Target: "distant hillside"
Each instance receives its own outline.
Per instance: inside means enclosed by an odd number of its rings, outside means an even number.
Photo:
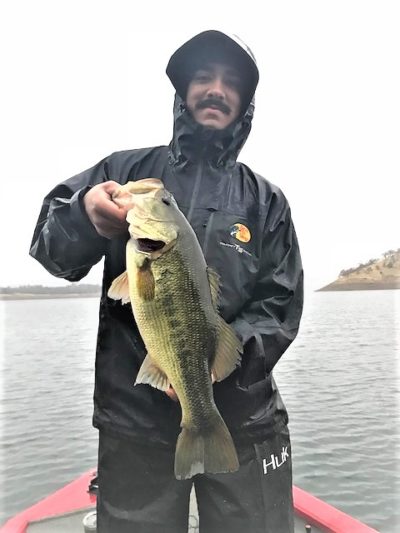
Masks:
[[[337,280],[318,290],[319,291],[339,291],[362,290],[393,289],[400,289],[400,247],[399,249],[386,251],[381,258],[369,260],[367,263],[358,265],[357,267],[341,271]]]
[[[17,287],[0,287],[0,300],[23,299],[59,298],[88,297],[99,297],[101,292],[101,287],[98,285],[71,283],[70,285],[55,287],[49,287],[41,285],[25,285]]]

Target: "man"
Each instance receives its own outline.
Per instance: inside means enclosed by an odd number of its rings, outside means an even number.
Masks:
[[[297,334],[302,308],[302,268],[298,246],[287,200],[279,189],[235,160],[250,131],[259,72],[251,51],[236,39],[215,31],[206,31],[192,38],[172,55],[166,71],[176,90],[173,138],[170,145],[114,153],[91,168],[57,186],[45,199],[32,242],[31,253],[54,275],[73,281],[82,279],[101,258],[105,258],[96,361],[94,425],[99,429],[99,460],[98,533],[151,532],[183,532],[187,530],[189,495],[194,482],[198,503],[201,532],[250,532],[290,533],[293,529],[291,485],[291,454],[286,411],[272,376],[274,366]],[[127,237],[126,211],[113,203],[111,195],[120,184],[148,177],[159,178],[173,195],[195,231],[208,264],[221,276],[221,315],[231,324],[244,346],[241,366],[223,381],[214,385],[215,401],[233,436],[241,465],[236,473],[195,476],[193,480],[176,480],[173,473],[175,443],[180,430],[180,407],[171,389],[167,394],[145,385],[132,386],[145,354],[145,349],[137,329],[132,325],[131,308],[106,297],[108,289],[114,279],[125,270],[125,248]]]

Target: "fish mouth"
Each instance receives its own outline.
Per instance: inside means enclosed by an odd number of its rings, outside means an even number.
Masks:
[[[165,245],[166,244],[164,241],[148,239],[149,238],[138,238],[137,241],[137,247],[140,252],[149,253],[150,253],[161,250]]]

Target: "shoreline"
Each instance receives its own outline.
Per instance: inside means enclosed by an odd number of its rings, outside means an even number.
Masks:
[[[87,293],[75,293],[65,294],[45,293],[41,294],[25,293],[15,293],[13,294],[0,294],[0,300],[6,301],[15,300],[21,300],[44,299],[63,299],[80,298],[100,298],[101,294]]]
[[[350,282],[341,284],[337,283],[333,283],[321,288],[316,290],[316,292],[332,292],[349,291],[372,290],[391,290],[400,289],[400,282],[389,282],[385,283],[375,282],[368,283],[358,282],[348,283]]]

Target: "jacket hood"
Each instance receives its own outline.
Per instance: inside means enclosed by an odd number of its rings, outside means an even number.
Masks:
[[[254,109],[254,95],[259,77],[258,70],[253,53],[236,35],[231,37],[219,31],[210,30],[200,33],[185,43],[171,56],[166,71],[176,90],[174,109],[174,122],[173,139],[170,145],[170,162],[175,165],[183,165],[188,161],[192,161],[198,159],[207,160],[219,167],[234,165],[239,154],[250,132]],[[206,128],[195,121],[186,107],[185,102],[187,87],[195,70],[211,58],[218,59],[231,64],[236,67],[246,80],[246,84],[241,95],[242,101],[242,110],[240,116],[229,126],[223,130],[214,130]]]
[[[195,71],[211,60],[220,61],[231,65],[237,69],[245,82],[241,92],[242,106],[242,113],[245,113],[250,103],[254,98],[255,91],[259,80],[259,73],[254,55],[250,48],[236,35],[228,35],[222,32],[214,30],[209,30],[196,35],[175,51],[168,63],[166,72],[180,97],[185,101],[188,85]]]

